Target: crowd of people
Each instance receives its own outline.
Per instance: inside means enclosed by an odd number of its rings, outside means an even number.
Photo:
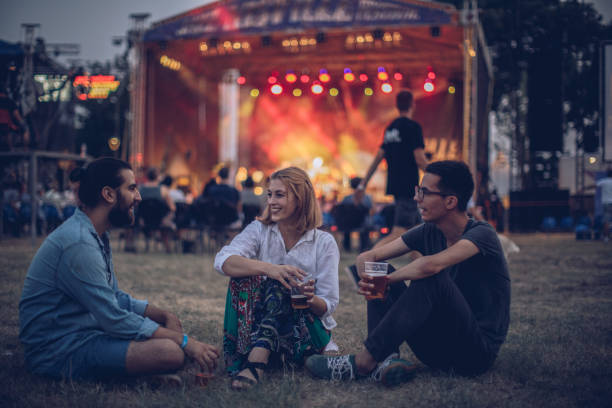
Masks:
[[[400,116],[387,130],[379,153],[363,180],[353,180],[354,193],[344,201],[368,214],[373,204],[363,190],[382,157],[388,158],[390,193],[396,197],[396,208],[392,233],[368,250],[363,241],[352,274],[367,303],[367,337],[356,354],[338,355],[334,313],[341,301],[338,274],[340,255],[335,238],[321,227],[325,221],[310,178],[303,169],[288,166],[271,174],[266,183],[266,197],[262,213],[216,253],[213,268],[229,280],[225,308],[222,348],[201,342],[185,332],[177,314],[135,298],[118,288],[108,230],[132,226],[147,199],[165,203],[166,210],[160,221],[172,230],[179,211],[167,182],[159,184],[159,175],[151,171],[147,182],[139,187],[129,163],[109,158],[97,159],[75,174],[78,198],[74,214],[52,232],[37,251],[27,272],[19,306],[20,339],[24,346],[26,365],[32,372],[56,378],[95,380],[143,375],[167,375],[181,369],[191,359],[206,373],[214,372],[222,355],[232,390],[243,390],[264,381],[263,374],[270,368],[286,365],[303,366],[315,377],[334,381],[368,379],[390,386],[406,382],[415,374],[415,365],[399,357],[399,346],[405,341],[423,365],[464,375],[477,375],[491,368],[506,336],[509,324],[510,282],[506,261],[497,235],[490,224],[469,218],[466,207],[475,187],[468,165],[457,161],[423,163],[421,127],[410,119],[411,96],[397,97]],[[191,204],[217,202],[239,214],[245,203],[257,205],[257,198],[248,192],[252,185],[246,181],[243,195],[228,183],[228,170],[222,168],[218,175]],[[407,171],[403,162],[397,170],[390,170],[400,151],[409,156],[411,171],[424,168],[424,176],[396,178],[394,171]],[[410,251],[418,253],[412,262],[396,270],[387,262]],[[375,264],[389,271],[375,278],[367,271]]]

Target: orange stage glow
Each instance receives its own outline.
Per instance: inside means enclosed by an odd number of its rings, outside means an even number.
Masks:
[[[319,80],[324,83],[326,83],[330,81],[331,79],[330,75],[328,73],[324,72],[319,75]]]
[[[344,74],[344,77],[345,81],[349,82],[353,82],[355,80],[355,76],[352,72],[348,72]]]
[[[388,73],[384,71],[379,71],[377,75],[378,79],[382,81],[385,81],[389,79],[389,77]]]

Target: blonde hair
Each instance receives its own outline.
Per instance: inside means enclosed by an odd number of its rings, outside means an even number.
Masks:
[[[322,223],[322,217],[312,184],[306,172],[299,168],[295,167],[290,167],[273,172],[266,182],[269,186],[271,180],[276,179],[281,181],[295,198],[295,211],[297,218],[295,225],[296,229],[299,233],[304,233],[309,230],[319,227]],[[272,223],[270,210],[268,204],[262,214],[258,219],[262,223],[267,225]]]

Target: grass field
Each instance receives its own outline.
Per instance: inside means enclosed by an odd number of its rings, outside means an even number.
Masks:
[[[18,303],[26,270],[35,251],[28,240],[3,240],[0,245],[0,407],[103,407],[126,406],[143,407],[182,406],[232,407],[248,406],[275,407],[417,407],[430,406],[441,407],[612,406],[612,245],[599,242],[575,241],[571,235],[536,235],[511,236],[522,252],[511,255],[509,262],[512,281],[511,323],[508,337],[493,368],[482,376],[465,378],[432,371],[418,363],[419,373],[412,382],[393,389],[386,389],[378,384],[363,382],[334,384],[313,379],[304,371],[268,373],[262,385],[246,392],[232,392],[221,368],[206,388],[196,386],[191,375],[183,370],[184,385],[178,388],[158,387],[144,380],[122,381],[111,383],[74,383],[49,380],[29,374],[24,368],[23,351],[18,339]],[[179,315],[187,332],[201,340],[221,346],[222,324],[227,279],[213,271],[211,255],[169,255],[159,252],[136,254],[114,251],[114,263],[121,288]],[[333,335],[343,352],[357,350],[366,334],[365,303],[353,290],[349,279],[340,271],[341,302],[334,316],[339,324]],[[341,269],[354,259],[355,254],[342,254]],[[403,347],[402,357],[415,360],[407,347]]]

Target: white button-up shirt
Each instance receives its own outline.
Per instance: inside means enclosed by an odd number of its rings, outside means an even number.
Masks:
[[[258,221],[253,221],[227,245],[222,248],[215,258],[214,265],[218,272],[224,275],[223,265],[230,256],[235,255],[279,265],[283,264],[296,266],[312,276],[315,281],[315,294],[326,302],[327,310],[321,318],[324,327],[329,330],[333,329],[337,324],[332,315],[339,302],[339,286],[338,277],[339,251],[335,240],[331,234],[315,229],[307,231],[288,252],[285,247],[284,241],[276,224],[265,225]]]

